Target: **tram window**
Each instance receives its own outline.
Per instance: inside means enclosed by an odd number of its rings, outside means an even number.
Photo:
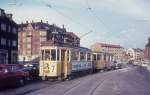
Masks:
[[[65,56],[65,50],[61,50],[61,61],[64,61],[65,59],[64,60]]]
[[[97,56],[97,60],[101,60],[101,55],[98,54]]]
[[[73,61],[74,60],[78,60],[79,52],[75,51],[72,51],[71,56]]]
[[[104,61],[106,61],[106,55],[104,55]]]
[[[50,60],[50,50],[45,50],[45,60]]]
[[[88,61],[91,60],[91,56],[90,53],[87,53],[87,59]]]
[[[69,49],[67,52],[67,59],[69,62]]]
[[[56,51],[57,50],[53,49],[51,51],[51,61],[55,61],[56,59]]]
[[[82,52],[80,52],[80,60],[85,60],[85,54]]]
[[[41,51],[42,55],[41,57],[43,61],[44,59],[44,50]]]
[[[96,60],[96,54],[93,55],[93,60]]]
[[[57,51],[57,60],[61,59],[60,58],[60,53],[58,49]]]

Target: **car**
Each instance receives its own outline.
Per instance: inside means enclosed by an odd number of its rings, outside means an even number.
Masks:
[[[40,65],[36,64],[27,63],[22,65],[23,71],[30,73],[29,74],[30,79],[33,80],[38,78],[39,76],[39,66]]]
[[[0,88],[10,87],[15,86],[22,86],[26,83],[27,83],[29,77],[29,73],[23,71],[18,64],[0,64]]]
[[[142,63],[141,66],[146,68],[148,65],[146,63]]]

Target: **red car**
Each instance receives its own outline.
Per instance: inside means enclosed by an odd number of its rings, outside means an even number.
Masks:
[[[27,80],[29,76],[29,73],[23,71],[19,65],[17,64],[0,64],[0,88],[8,87],[13,86],[19,86],[24,85]]]

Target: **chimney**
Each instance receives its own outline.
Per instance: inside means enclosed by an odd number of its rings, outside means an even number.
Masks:
[[[33,23],[34,23],[33,19],[32,22]]]
[[[43,22],[41,19],[41,24]]]
[[[28,24],[28,21],[26,21],[26,24]]]
[[[150,38],[149,36],[148,42],[150,45]]]
[[[48,24],[48,21],[45,22]]]
[[[62,26],[63,30],[64,28],[64,23]]]
[[[23,21],[21,21],[21,24],[23,24]]]

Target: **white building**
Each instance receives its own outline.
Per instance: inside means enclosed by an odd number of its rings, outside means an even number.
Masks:
[[[124,56],[124,53],[125,51],[123,47],[119,45],[106,44],[102,43],[96,43],[91,46],[92,51],[96,51],[109,53],[113,54],[114,58],[114,60],[118,60],[119,61],[123,60]]]
[[[128,56],[129,60],[140,60],[144,59],[144,50],[137,48],[138,49],[133,48],[129,48],[126,53]]]

